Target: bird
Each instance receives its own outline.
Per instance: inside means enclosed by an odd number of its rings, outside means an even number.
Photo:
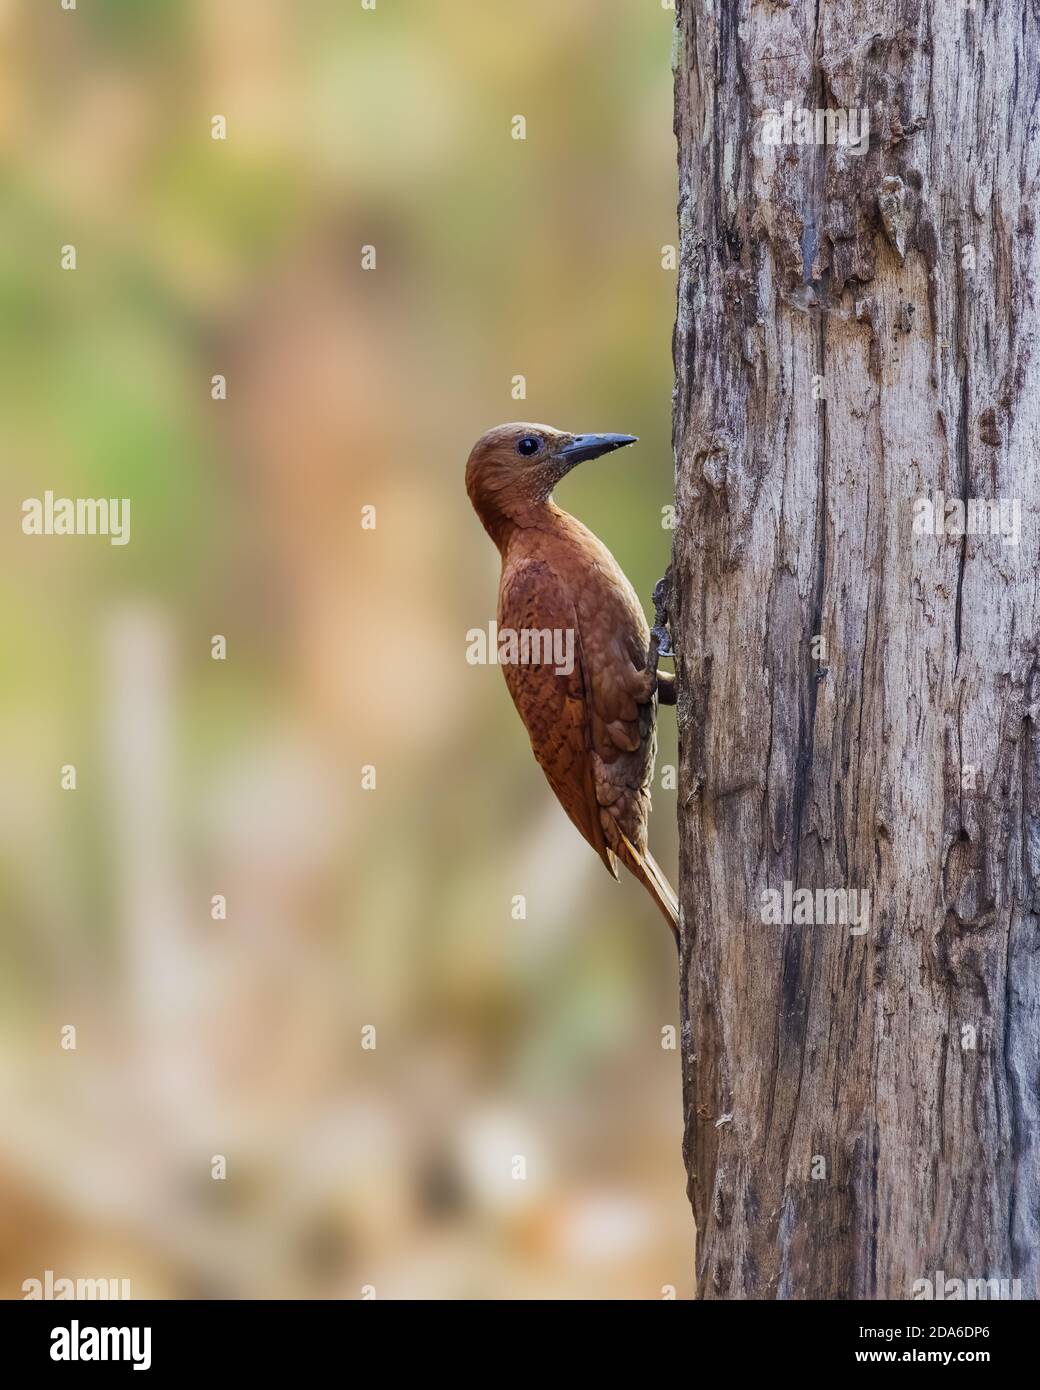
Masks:
[[[528,733],[534,755],[564,811],[616,880],[619,862],[644,885],[679,942],[678,895],[648,849],[647,831],[656,748],[657,703],[675,704],[675,679],[650,661],[650,630],[635,590],[607,547],[584,524],[554,503],[553,489],[576,465],[638,442],[636,436],[621,434],[574,434],[541,424],[518,422],[490,428],[473,446],[466,465],[466,486],[473,508],[502,557],[498,597],[498,635],[553,632],[573,635],[573,661],[523,660],[524,646],[514,640],[513,659],[499,659],[510,695]],[[544,657],[549,645],[534,654]]]

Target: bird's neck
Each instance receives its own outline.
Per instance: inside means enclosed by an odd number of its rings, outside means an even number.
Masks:
[[[491,501],[483,501],[477,508],[478,514],[485,529],[500,551],[504,553],[511,539],[518,529],[556,529],[567,515],[550,497],[546,499],[512,498],[499,497]]]

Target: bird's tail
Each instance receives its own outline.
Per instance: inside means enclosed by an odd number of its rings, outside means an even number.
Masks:
[[[621,835],[627,852],[624,861],[633,874],[644,884],[673,932],[678,947],[679,944],[679,906],[677,896],[669,881],[648,850],[640,853],[626,837]]]

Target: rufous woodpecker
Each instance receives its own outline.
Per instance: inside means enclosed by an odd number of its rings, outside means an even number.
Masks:
[[[500,552],[502,564],[498,601],[498,633],[573,633],[573,667],[568,671],[565,663],[502,661],[506,684],[531,740],[533,752],[564,810],[616,879],[618,860],[645,885],[678,939],[677,896],[647,848],[647,829],[656,746],[656,702],[674,703],[674,679],[650,669],[648,624],[634,589],[610,552],[590,530],[552,501],[553,487],[576,465],[637,441],[633,436],[618,434],[571,434],[541,424],[511,423],[489,430],[474,444],[466,468],[467,491],[478,516]]]

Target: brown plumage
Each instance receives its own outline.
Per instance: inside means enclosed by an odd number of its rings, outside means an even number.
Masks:
[[[566,672],[567,661],[502,662],[506,683],[530,737],[534,754],[567,814],[616,879],[619,860],[644,884],[678,938],[677,897],[647,848],[647,825],[656,746],[656,699],[673,699],[670,678],[661,672],[656,680],[648,668],[649,629],[638,596],[609,551],[583,524],[553,503],[552,488],[577,463],[636,441],[626,435],[572,435],[543,425],[519,423],[499,426],[485,434],[472,449],[466,469],[467,489],[477,515],[502,554],[498,607],[498,631],[573,633],[573,669]]]

